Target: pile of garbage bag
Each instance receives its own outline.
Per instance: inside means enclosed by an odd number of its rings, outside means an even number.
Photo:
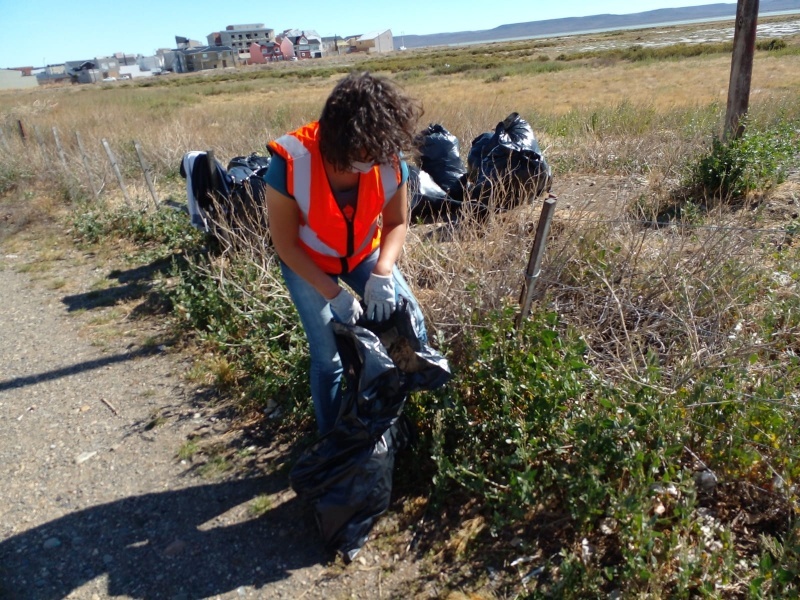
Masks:
[[[454,222],[467,215],[482,219],[493,213],[512,209],[550,191],[553,177],[551,168],[544,157],[532,128],[518,113],[512,112],[493,129],[478,136],[471,143],[466,165],[461,158],[458,139],[440,124],[432,124],[418,134],[415,141],[419,166],[409,164],[410,213],[412,222]],[[263,176],[268,168],[270,157],[256,154],[234,157],[225,169],[217,159],[212,170],[206,152],[193,151],[184,154],[180,167],[181,175],[186,179],[188,208],[193,226],[206,231],[213,231],[215,222],[224,217],[229,222],[266,224]]]
[[[417,137],[417,145],[420,167],[411,167],[409,180],[411,192],[411,221],[453,221],[466,214],[484,218],[493,212],[498,212],[512,209],[550,191],[552,184],[552,170],[543,156],[537,140],[529,123],[514,112],[497,124],[493,132],[482,133],[472,141],[466,167],[461,160],[457,138],[440,125],[432,124]]]
[[[420,390],[433,390],[445,384],[451,376],[447,360],[418,337],[413,313],[402,299],[392,316],[384,322],[361,321],[353,326],[334,323],[337,341],[345,376],[342,405],[335,427],[304,453],[290,471],[290,481],[294,491],[312,507],[321,536],[326,546],[350,562],[362,548],[377,518],[388,509],[391,497],[393,468],[396,454],[406,447],[413,435],[413,428],[402,412],[409,393]]]

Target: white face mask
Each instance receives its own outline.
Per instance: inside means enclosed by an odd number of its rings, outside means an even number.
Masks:
[[[370,172],[375,165],[375,163],[371,162],[353,161],[350,166],[350,172],[365,174]]]

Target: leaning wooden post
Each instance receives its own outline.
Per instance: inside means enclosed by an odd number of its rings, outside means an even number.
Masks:
[[[23,143],[27,143],[26,131],[21,120],[18,120],[17,123],[20,136]]]
[[[723,136],[724,140],[739,138],[743,132],[741,120],[746,114],[748,110],[756,39],[759,4],[759,0],[738,0],[734,37],[734,45],[728,95],[725,125]]]
[[[123,194],[124,199],[129,207],[133,208],[131,201],[129,196],[121,173],[116,159],[106,139],[103,137],[102,142],[118,181]]]
[[[146,183],[149,189],[153,202],[154,210],[158,211],[158,204],[159,200],[150,175],[150,169],[144,158],[139,141],[134,141],[134,147],[136,151],[140,165],[143,171]]]
[[[68,167],[65,154],[62,147],[58,133],[57,128],[53,125],[52,130],[57,150],[64,170],[68,174]]]
[[[76,139],[79,150],[88,181],[93,192],[95,199],[99,197],[100,192],[95,185],[89,166],[88,160],[84,149],[81,138],[78,132],[76,130],[75,135]]]
[[[548,198],[544,200],[540,217],[537,227],[533,246],[530,255],[520,296],[521,309],[517,321],[517,328],[529,315],[535,287],[540,274],[540,268],[557,200],[555,195],[549,193]]]

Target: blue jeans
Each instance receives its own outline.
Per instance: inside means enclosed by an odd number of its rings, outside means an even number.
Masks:
[[[339,414],[342,397],[341,383],[343,368],[337,348],[332,324],[333,316],[328,302],[316,289],[296,274],[281,261],[281,271],[291,297],[296,307],[309,344],[311,364],[310,369],[310,383],[318,430],[323,435],[331,431]],[[366,283],[377,261],[379,252],[377,250],[349,273],[339,277],[331,276],[334,281],[342,280],[362,298]],[[417,332],[422,341],[427,341],[424,319],[417,301],[396,265],[392,273],[395,285],[395,294],[397,301],[401,297],[406,298],[415,314],[421,330]]]

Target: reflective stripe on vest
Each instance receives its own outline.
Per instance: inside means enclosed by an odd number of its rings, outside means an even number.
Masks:
[[[377,219],[385,206],[398,191],[401,178],[399,168],[389,164],[376,166],[373,170],[360,176],[358,197],[355,216],[348,222],[335,200],[327,180],[317,142],[318,124],[312,124],[285,135],[270,143],[269,147],[285,159],[287,166],[287,191],[296,201],[301,214],[301,221],[298,234],[300,243],[318,266],[329,274],[341,274],[351,270],[379,246],[381,234]]]

